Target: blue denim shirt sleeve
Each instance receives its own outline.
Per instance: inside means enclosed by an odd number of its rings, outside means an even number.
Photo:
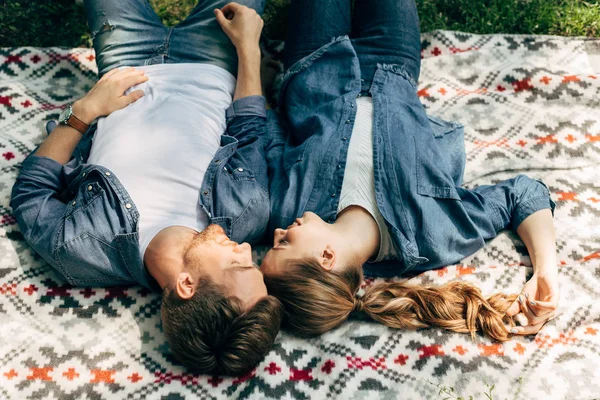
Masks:
[[[254,95],[256,96],[249,96],[238,99],[233,102],[226,111],[226,118],[228,125],[232,122],[235,117],[242,116],[254,116],[266,118],[266,100],[264,96]]]
[[[62,176],[62,165],[56,161],[49,158],[36,156],[32,153],[23,163],[20,173],[12,190],[10,206],[26,241],[50,264],[54,265],[52,253],[56,245],[57,232],[60,228],[66,205],[59,197],[63,187]]]
[[[265,146],[268,140],[267,133],[267,123],[266,100],[264,96],[249,96],[234,101],[226,111],[227,129],[226,134],[237,139],[238,141],[236,156],[242,160],[243,164],[248,166],[251,170],[255,179],[266,189],[268,187],[267,164],[265,156]]]

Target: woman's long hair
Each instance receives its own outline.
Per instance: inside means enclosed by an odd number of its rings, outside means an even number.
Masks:
[[[374,284],[367,288],[363,296],[357,298],[357,293],[363,278],[361,266],[350,266],[341,272],[327,271],[320,266],[317,260],[302,260],[290,263],[283,274],[265,275],[265,280],[269,293],[277,297],[284,305],[286,312],[284,323],[290,330],[302,336],[316,336],[335,328],[347,319],[352,312],[365,312],[371,319],[390,327],[400,329],[414,329],[432,327],[438,327],[461,333],[469,333],[473,336],[480,331],[499,341],[506,341],[511,337],[505,325],[514,326],[512,319],[506,315],[506,311],[517,298],[516,294],[510,295],[496,294],[486,299],[478,288],[467,282],[451,282],[442,286],[425,286],[394,282]]]

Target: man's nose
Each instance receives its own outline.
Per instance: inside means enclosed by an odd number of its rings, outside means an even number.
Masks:
[[[237,244],[236,247],[235,246],[237,252],[241,253],[250,252],[251,254],[251,247],[248,242],[243,242],[245,243]]]

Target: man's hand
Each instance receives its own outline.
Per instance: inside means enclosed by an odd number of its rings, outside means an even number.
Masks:
[[[242,52],[259,50],[258,46],[260,37],[264,22],[254,9],[233,2],[228,4],[221,9],[215,9],[214,12],[218,23],[237,49],[238,53]]]
[[[84,97],[73,104],[73,112],[75,116],[88,125],[96,118],[107,115],[126,106],[144,96],[143,90],[135,90],[127,95],[123,93],[133,86],[144,82],[148,80],[143,71],[136,70],[132,68],[114,69],[104,75]],[[36,152],[37,156],[50,158],[61,164],[68,162],[75,148],[81,139],[83,134],[70,126],[61,124],[55,128],[40,146]]]
[[[526,283],[516,302],[507,310],[507,315],[513,316],[521,312],[527,317],[528,325],[514,327],[513,333],[523,335],[533,334],[537,333],[548,320],[554,318],[559,299],[559,291],[557,273],[551,273],[547,274],[543,273],[534,273],[530,280]]]
[[[144,71],[137,70],[134,68],[126,68],[122,69],[114,69],[105,74],[85,96],[73,104],[73,111],[74,115],[88,125],[96,118],[108,115],[115,111],[123,108],[142,97],[144,94],[142,90],[136,90],[126,95],[123,94],[131,87],[147,81],[149,78],[144,75]]]

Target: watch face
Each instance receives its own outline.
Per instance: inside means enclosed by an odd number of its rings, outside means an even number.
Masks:
[[[67,120],[71,117],[72,113],[72,107],[73,106],[69,105],[61,112],[59,118],[59,122],[63,124],[66,124]]]

